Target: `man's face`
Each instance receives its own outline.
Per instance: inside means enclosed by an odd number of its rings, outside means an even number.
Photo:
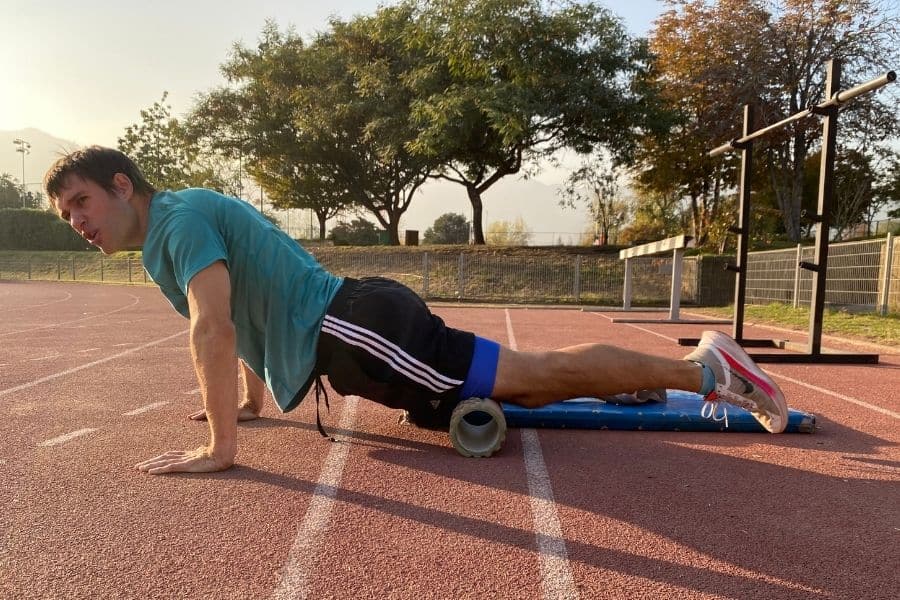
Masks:
[[[126,249],[135,245],[134,235],[138,224],[136,212],[127,200],[131,190],[127,184],[122,186],[117,185],[119,178],[125,176],[117,175],[113,182],[114,192],[109,192],[92,180],[85,179],[71,173],[66,179],[59,196],[54,199],[55,206],[60,216],[81,236],[105,254],[111,254],[117,251]]]

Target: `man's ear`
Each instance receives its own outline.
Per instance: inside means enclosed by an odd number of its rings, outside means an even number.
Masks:
[[[121,197],[126,200],[130,199],[134,192],[134,187],[130,178],[126,175],[122,173],[116,173],[113,177],[112,183],[114,188]]]

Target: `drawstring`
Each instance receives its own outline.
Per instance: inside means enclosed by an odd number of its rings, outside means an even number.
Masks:
[[[326,410],[330,413],[329,399],[328,398],[327,392],[321,379],[321,375],[316,376],[315,385],[317,420],[317,428],[322,437],[328,438],[330,441],[335,442],[335,438],[328,435],[321,424],[319,407],[320,397],[320,391],[324,395],[325,399]]]

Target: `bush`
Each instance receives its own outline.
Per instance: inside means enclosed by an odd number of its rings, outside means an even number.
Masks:
[[[423,238],[423,243],[439,245],[446,244],[467,244],[469,237],[469,225],[464,216],[456,213],[446,213],[435,220],[432,227],[428,228],[425,232]]]
[[[341,222],[332,229],[328,237],[333,241],[336,246],[366,246],[379,244],[378,231],[374,224],[361,218],[357,218],[350,223]]]
[[[54,214],[46,211],[29,209],[0,209],[0,250],[86,250],[91,247],[88,243],[72,230],[70,226]]]

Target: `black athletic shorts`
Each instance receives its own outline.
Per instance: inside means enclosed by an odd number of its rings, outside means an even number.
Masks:
[[[475,345],[475,334],[447,327],[441,318],[432,314],[422,299],[406,286],[389,279],[374,277],[357,280],[346,278],[327,311],[319,337],[315,375],[326,375],[332,388],[341,395],[357,395],[393,408],[407,410],[410,421],[419,426],[444,429],[448,427],[451,413],[461,400],[460,391],[470,369]]]

